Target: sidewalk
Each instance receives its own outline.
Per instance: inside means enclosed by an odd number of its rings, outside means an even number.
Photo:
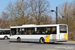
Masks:
[[[75,41],[66,41],[69,42],[75,42]]]

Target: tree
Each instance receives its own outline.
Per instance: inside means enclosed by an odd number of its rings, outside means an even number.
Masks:
[[[3,28],[9,28],[9,23],[8,19],[9,17],[7,13],[6,12],[2,12],[2,18],[0,20],[0,27]]]
[[[2,18],[0,18],[0,28],[1,30],[2,22]]]
[[[15,23],[14,25],[22,25],[25,24],[27,22],[28,16],[27,15],[28,15],[27,11],[29,7],[29,3],[27,1],[24,1],[24,0],[17,0],[14,4],[11,3],[9,4],[6,9],[10,15],[10,19],[13,19],[13,22]],[[12,25],[13,25],[13,24]]]
[[[44,0],[29,0],[30,2],[29,1],[30,5],[30,11],[31,9],[30,13],[31,11],[31,16],[33,17],[36,22],[36,24],[40,24],[42,16],[43,17],[44,17],[48,16],[50,12],[49,13],[50,7],[50,5],[48,1],[46,0],[42,1]],[[43,19],[42,18],[42,20],[43,20]]]
[[[14,4],[10,3],[6,9],[7,10],[10,17],[11,25],[23,25],[23,24],[27,24],[28,23],[40,24],[41,21],[41,19],[43,16],[44,18],[46,17],[49,18],[51,16],[49,15],[50,13],[49,11],[50,11],[50,6],[49,5],[50,5],[49,2],[47,0],[43,1],[43,0],[17,0]],[[33,21],[32,22],[30,20],[33,19]],[[42,22],[44,24],[44,22]],[[30,19],[31,18],[31,19]],[[29,19],[30,19],[30,20]],[[43,19],[42,19],[43,20]]]

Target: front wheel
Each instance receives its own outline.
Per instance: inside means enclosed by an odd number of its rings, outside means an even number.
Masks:
[[[40,41],[41,45],[42,44],[46,43],[44,42],[44,38],[41,38]]]

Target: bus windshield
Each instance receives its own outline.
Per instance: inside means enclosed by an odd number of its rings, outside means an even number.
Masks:
[[[60,25],[59,27],[60,33],[67,33],[67,26],[65,25]]]

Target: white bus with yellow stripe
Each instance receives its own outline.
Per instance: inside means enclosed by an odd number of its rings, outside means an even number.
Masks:
[[[10,41],[21,41],[34,42],[38,42],[42,43],[49,42],[64,42],[68,40],[68,28],[66,24],[57,24],[43,25],[36,25],[30,24],[32,25],[26,25],[18,26],[14,26],[10,27],[11,31],[11,34]]]

